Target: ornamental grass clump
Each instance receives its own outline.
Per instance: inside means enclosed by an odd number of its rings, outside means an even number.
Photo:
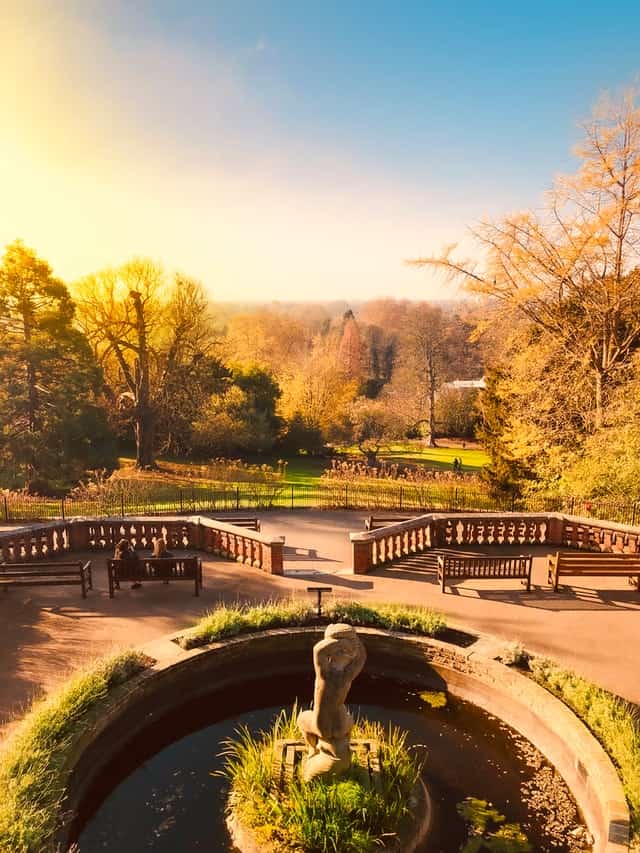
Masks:
[[[36,702],[0,753],[0,853],[42,853],[51,849],[67,782],[66,765],[75,742],[93,722],[95,711],[110,692],[147,667],[147,660],[139,653],[131,651],[97,662],[71,679],[58,691],[43,700]]]
[[[377,627],[388,630],[403,631],[416,634],[435,637],[446,629],[446,619],[443,614],[429,608],[397,604],[378,604],[367,606],[354,602],[342,602],[335,605],[332,609],[330,615],[333,620],[348,623],[356,626]]]
[[[285,599],[254,605],[239,604],[232,606],[221,604],[206,614],[196,625],[176,641],[184,648],[189,649],[238,635],[274,628],[303,626],[317,623],[317,616],[309,602],[295,599]],[[401,631],[432,637],[439,636],[446,628],[446,619],[442,614],[429,608],[400,605],[375,604],[367,606],[354,602],[338,602],[326,608],[324,615],[327,620],[334,622],[342,622],[362,627],[370,627]]]
[[[221,604],[209,612],[189,631],[177,640],[184,649],[190,649],[237,635],[273,628],[306,625],[312,620],[313,613],[308,603],[287,599],[280,601],[273,601],[253,606],[240,604],[233,606]]]
[[[246,727],[239,730],[237,739],[227,741],[224,750],[225,766],[222,774],[231,782],[228,810],[232,817],[251,830],[258,842],[267,846],[272,844],[279,849],[311,853],[366,853],[393,839],[415,803],[414,789],[421,773],[422,761],[407,750],[405,733],[392,726],[387,732],[380,724],[357,720],[352,733],[353,738],[376,738],[380,744],[381,770],[379,791],[369,785],[367,770],[356,763],[346,773],[334,780],[315,779],[307,784],[296,777],[282,791],[276,787],[272,777],[275,740],[300,737],[295,724],[298,710],[295,705],[291,713],[281,712],[270,731],[253,736]]]
[[[557,696],[579,716],[601,743],[618,769],[630,810],[632,836],[635,850],[640,849],[640,709],[636,706],[571,672],[562,669],[549,660],[536,658],[530,661],[531,674],[538,683]]]

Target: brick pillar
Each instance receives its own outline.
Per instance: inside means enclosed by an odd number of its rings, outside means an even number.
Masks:
[[[549,514],[547,517],[547,527],[546,536],[547,544],[554,546],[561,546],[563,541],[563,533],[564,517],[558,514]]]
[[[89,522],[81,520],[72,520],[68,525],[69,549],[71,552],[76,551],[85,551],[89,550]]]
[[[371,541],[352,540],[352,569],[354,574],[367,574],[371,568],[371,553],[372,545]]]
[[[199,520],[195,522],[191,521],[187,521],[188,534],[191,547],[195,550],[205,550],[205,529]]]
[[[283,566],[284,538],[280,538],[269,541],[263,544],[262,550],[263,554],[263,561],[262,570],[270,574],[277,575],[283,575],[284,571]]]

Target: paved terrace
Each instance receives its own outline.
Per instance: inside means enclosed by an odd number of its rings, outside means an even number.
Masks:
[[[640,703],[639,653],[640,647],[640,595],[621,578],[576,580],[579,585],[554,594],[546,584],[546,548],[534,549],[533,591],[527,595],[518,581],[472,580],[457,583],[452,592],[441,595],[431,560],[423,555],[361,577],[352,575],[349,531],[362,530],[365,512],[300,511],[259,513],[264,534],[285,534],[284,577],[266,575],[257,569],[203,554],[204,588],[200,598],[194,597],[191,583],[149,584],[135,591],[125,584],[112,601],[108,595],[105,553],[77,554],[93,561],[94,589],[83,601],[78,587],[17,588],[0,594],[0,735],[35,695],[54,687],[72,670],[93,657],[140,644],[185,627],[218,602],[257,601],[290,595],[308,598],[307,585],[330,584],[338,597],[366,602],[400,602],[434,607],[446,613],[451,625],[494,634],[509,641],[518,639],[531,651],[551,657],[621,695]],[[501,554],[523,552],[517,548],[499,548]]]

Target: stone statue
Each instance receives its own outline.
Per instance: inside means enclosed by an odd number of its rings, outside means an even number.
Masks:
[[[303,763],[302,774],[305,781],[321,776],[332,776],[343,772],[351,766],[350,735],[354,720],[344,704],[353,680],[359,675],[365,663],[366,653],[363,645],[354,628],[346,624],[329,624],[325,631],[324,638],[314,646],[313,655],[316,676],[315,683],[313,709],[301,712],[298,717],[297,724],[309,748],[308,755]]]

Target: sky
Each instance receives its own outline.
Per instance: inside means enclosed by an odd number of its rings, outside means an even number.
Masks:
[[[556,174],[576,168],[571,151],[598,95],[630,86],[640,76],[640,2],[620,0],[613,9],[603,2],[536,2],[321,0],[0,0],[0,248],[18,237],[49,261],[56,274],[68,282],[135,256],[146,256],[201,280],[214,299],[248,301],[401,298],[419,299],[450,298],[453,292],[433,274],[406,266],[405,259],[437,253],[444,246],[465,239],[465,229],[479,220],[538,205]]]

